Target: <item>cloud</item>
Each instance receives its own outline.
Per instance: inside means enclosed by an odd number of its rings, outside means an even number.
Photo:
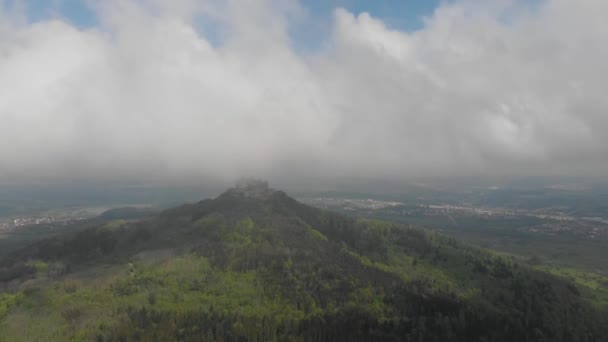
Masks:
[[[602,176],[608,169],[608,98],[604,95],[608,71],[608,24],[603,16],[608,4],[600,0],[549,0],[533,5],[518,1],[463,1],[441,5],[419,31],[407,32],[387,27],[381,19],[337,8],[332,27],[318,50],[302,52],[290,34],[295,22],[306,20],[306,8],[293,0],[201,1],[181,0],[177,2],[112,0],[95,7],[100,25],[86,31],[58,18],[28,23],[18,11],[0,4],[0,176],[3,181],[108,180],[147,180],[175,182],[228,180],[244,175],[291,180],[299,179],[372,178],[408,179],[417,177],[557,175]]]

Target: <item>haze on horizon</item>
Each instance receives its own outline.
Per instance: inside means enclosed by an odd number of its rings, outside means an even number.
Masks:
[[[415,29],[403,29],[386,19],[336,6],[329,26],[322,28],[312,44],[301,38],[318,20],[306,1],[284,0],[235,1],[203,0],[122,0],[90,2],[97,24],[83,29],[59,11],[37,20],[28,19],[25,9],[35,1],[0,1],[0,183],[59,182],[75,179],[92,181],[145,180],[172,183],[231,180],[243,176],[282,180],[357,178],[405,180],[423,176],[445,178],[465,176],[494,177],[561,176],[605,179],[608,169],[608,103],[605,89],[608,72],[608,2],[602,0],[484,1],[444,1]]]

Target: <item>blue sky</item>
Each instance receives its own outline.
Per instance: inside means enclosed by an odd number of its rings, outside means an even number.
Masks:
[[[439,4],[440,0],[383,0],[379,1],[367,0],[301,0],[301,4],[310,11],[311,17],[322,22],[330,20],[333,10],[338,7],[343,7],[356,14],[363,12],[367,12],[376,17],[382,18],[388,26],[404,30],[414,30],[420,28],[422,24],[422,17],[430,15]],[[44,0],[24,0],[30,21],[37,21],[58,15],[83,28],[95,26],[96,19],[94,14],[87,5],[87,0],[62,0],[58,1]],[[9,5],[16,0],[5,0]]]
[[[63,0],[59,1],[43,0],[26,0],[22,2],[25,4],[29,20],[34,22],[46,19],[58,15],[67,19],[78,27],[85,28],[94,26],[96,22],[95,14],[90,9],[87,4],[87,0]],[[10,7],[10,4],[15,2],[15,0],[6,0]]]
[[[300,2],[306,7],[309,8],[314,15],[325,16],[330,16],[334,9],[338,7],[345,8],[351,12],[357,14],[363,12],[369,12],[372,16],[381,18],[388,25],[395,28],[407,30],[415,30],[422,26],[422,17],[430,15],[439,4],[439,0],[384,0],[380,1],[366,0],[309,0]]]
[[[367,0],[303,0],[300,2],[309,12],[313,26],[306,22],[307,29],[296,29],[292,31],[292,38],[298,50],[314,50],[323,42],[323,38],[330,29],[333,18],[333,13],[336,8],[344,8],[357,15],[363,12],[370,13],[373,17],[380,18],[388,27],[405,31],[412,31],[420,29],[423,24],[423,18],[432,14],[437,6],[440,4],[440,0],[383,0],[379,1]]]
[[[293,46],[298,52],[316,51],[323,43],[331,29],[333,20],[333,13],[336,8],[344,8],[357,15],[363,12],[369,13],[374,17],[379,18],[390,28],[405,31],[413,31],[422,28],[424,17],[432,15],[436,7],[441,3],[450,0],[300,0],[300,4],[306,9],[308,14],[305,20],[295,23],[292,27],[290,32]],[[54,17],[59,17],[70,22],[77,27],[84,29],[95,27],[97,23],[96,15],[90,7],[91,0],[20,0],[24,4],[29,21],[35,22]],[[220,44],[221,39],[217,36],[216,27],[201,22],[199,27],[209,41],[213,44]],[[0,0],[0,4],[5,3],[9,8],[19,0]]]

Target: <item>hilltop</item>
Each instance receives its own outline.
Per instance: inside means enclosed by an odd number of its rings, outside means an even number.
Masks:
[[[0,340],[195,341],[357,341],[603,341],[608,334],[604,308],[594,306],[573,283],[519,263],[515,260],[407,225],[356,219],[305,205],[259,181],[245,181],[215,198],[181,206],[135,221],[115,220],[92,223],[79,232],[42,241],[12,253],[0,261]]]

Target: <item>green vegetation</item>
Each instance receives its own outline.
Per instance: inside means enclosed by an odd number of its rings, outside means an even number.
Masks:
[[[10,254],[0,262],[0,331],[0,341],[356,341],[600,341],[607,336],[606,306],[594,305],[593,289],[603,278],[586,278],[581,274],[564,274],[463,244],[449,237],[401,224],[355,219],[302,205],[281,192],[264,192],[254,197],[233,188],[216,199],[178,207],[139,221],[116,221],[101,223],[68,236],[45,240]],[[574,283],[564,278],[573,275]]]
[[[328,241],[327,237],[317,230],[309,226],[306,226],[305,228],[306,232],[310,238],[320,241]]]
[[[532,217],[522,217],[506,219],[501,217],[494,218],[484,217],[463,217],[451,218],[446,215],[438,216],[428,216],[421,213],[407,216],[389,215],[381,213],[357,212],[362,217],[372,218],[415,225],[437,231],[465,242],[498,251],[530,259],[534,259],[543,264],[564,268],[576,268],[588,272],[608,275],[608,252],[606,239],[592,239],[567,233],[551,234],[532,233],[528,229],[537,225],[551,223],[551,220],[545,220]]]
[[[19,249],[38,241],[71,233],[80,230],[89,228],[91,225],[87,222],[76,222],[78,223],[60,224],[42,224],[23,227],[12,231],[0,231],[0,258]]]
[[[539,265],[537,268],[567,279],[578,286],[577,287],[586,293],[586,296],[592,301],[590,302],[599,307],[608,307],[608,276],[599,273],[589,272],[579,269],[573,268],[559,267],[548,265]]]

